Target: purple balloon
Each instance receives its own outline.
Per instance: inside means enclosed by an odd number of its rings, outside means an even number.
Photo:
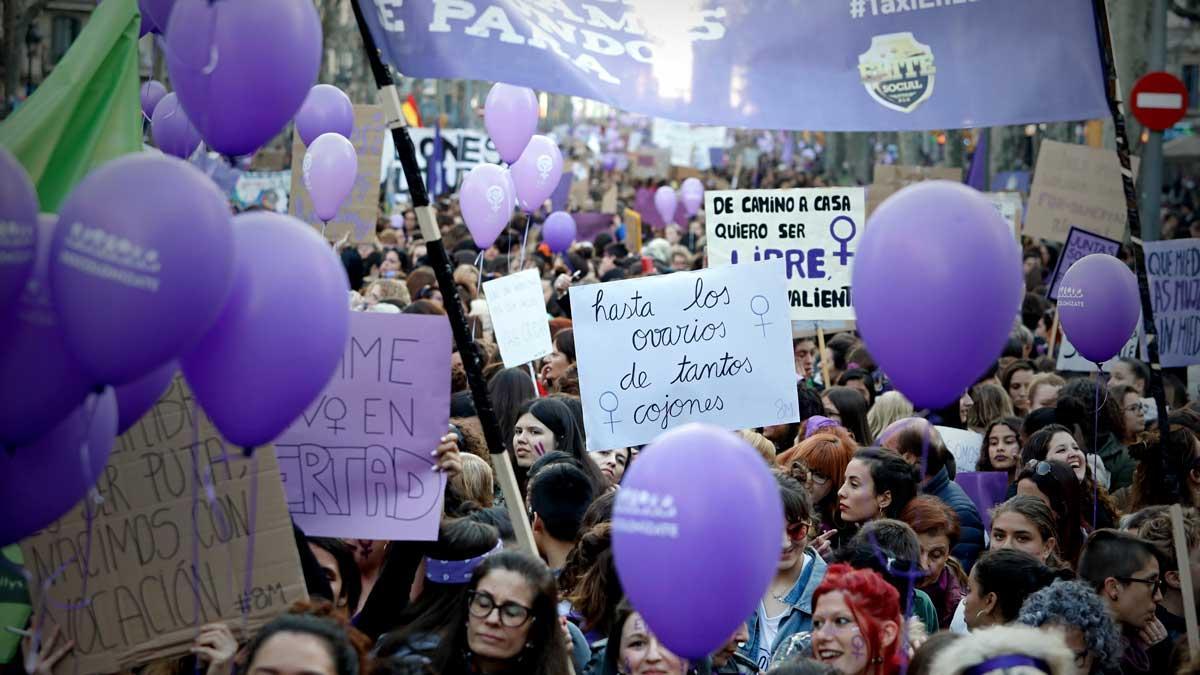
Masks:
[[[165,34],[176,0],[138,0],[138,5],[143,17],[143,25],[147,23],[146,19],[154,32]]]
[[[918,407],[938,408],[953,402],[999,357],[1022,301],[1021,252],[1009,228],[990,203],[978,192],[961,184],[944,181],[927,181],[904,188],[880,204],[865,226],[839,216],[828,227],[840,237],[862,236],[853,262],[852,291],[859,329],[872,356],[904,395]],[[936,322],[937,330],[915,330],[923,322]],[[835,256],[829,256],[828,265],[841,264]]]
[[[201,139],[199,133],[188,118],[185,111],[173,92],[163,97],[154,110],[151,120],[151,131],[155,143],[163,153],[183,159],[188,159],[200,145]]]
[[[674,653],[689,659],[703,658],[729,639],[737,626],[755,610],[779,563],[784,527],[783,509],[776,480],[758,454],[744,441],[731,432],[704,424],[689,424],[662,434],[641,453],[627,472],[617,496],[613,518],[613,550],[619,578],[634,608],[642,615],[655,635]]]
[[[537,128],[539,116],[539,106],[536,94],[532,89],[500,83],[495,83],[489,92],[485,101],[484,112],[486,129],[503,161],[511,165],[518,160]]]
[[[121,385],[134,380],[172,359],[192,345],[214,321],[228,295],[233,275],[233,237],[227,200],[210,179],[187,162],[171,157],[142,153],[120,157],[94,170],[75,188],[63,206],[51,250],[50,280],[52,297],[59,313],[67,343],[95,384]]]
[[[0,317],[15,302],[22,292],[33,270],[39,243],[38,211],[39,207],[37,194],[26,171],[9,151],[0,146]]]
[[[210,147],[223,155],[239,156],[253,153],[282,130],[298,111],[318,75],[322,52],[322,31],[314,3],[291,0],[177,0],[167,31],[167,64],[172,83],[190,118]]]
[[[334,133],[349,139],[353,131],[354,121],[353,106],[348,96],[337,87],[327,84],[318,84],[310,90],[295,118],[296,129],[305,145],[309,146],[320,136],[326,133]]]
[[[697,177],[689,177],[681,185],[682,202],[686,211],[689,216],[695,216],[703,202],[704,188],[702,183]]]
[[[1060,283],[1058,310],[1064,332],[1082,356],[1095,363],[1099,364],[1117,355],[1132,335],[1140,316],[1140,301],[1137,279],[1125,264],[1113,256],[1106,254],[1090,254],[1076,261],[1064,274]]]
[[[156,27],[153,23],[148,14],[144,13],[141,13],[139,31],[139,39],[148,34],[158,32]]]
[[[115,395],[109,390],[81,404],[55,427],[31,443],[0,454],[0,514],[0,547],[30,536],[66,514],[84,498],[104,470],[113,446],[117,424],[117,405]],[[85,466],[81,445],[87,443]]]
[[[665,223],[673,222],[678,203],[678,198],[676,192],[672,187],[664,185],[658,188],[654,195],[654,202],[656,210]]]
[[[114,388],[118,406],[118,416],[117,435],[122,434],[136,423],[146,412],[150,410],[168,388],[179,369],[178,363],[173,360],[132,382]]]
[[[518,203],[523,210],[530,213],[540,208],[557,187],[562,174],[562,156],[558,146],[553,139],[543,135],[533,135],[519,159],[511,166],[510,172],[515,186]]]
[[[348,281],[338,256],[313,228],[289,216],[264,211],[235,216],[236,280],[233,293],[215,324],[194,348],[180,359],[184,375],[207,414],[227,440],[247,449],[269,443],[290,426],[325,387],[341,359],[349,334]],[[271,250],[272,256],[262,257],[263,250]]]
[[[333,220],[345,199],[353,192],[358,161],[355,148],[347,138],[336,133],[327,133],[318,137],[308,148],[302,163],[303,181],[312,198],[315,214],[323,221]]]
[[[36,257],[32,272],[12,311],[5,316],[4,330],[0,332],[0,444],[9,447],[31,442],[50,430],[82,402],[91,388],[91,381],[67,346],[57,310],[50,295],[49,274],[50,251],[57,221],[53,215],[43,214],[37,220],[38,233]]]
[[[140,87],[140,99],[142,111],[147,119],[151,118],[157,105],[167,94],[165,86],[160,82],[156,80],[148,80]]]
[[[567,251],[575,239],[577,233],[575,220],[567,213],[563,211],[555,211],[547,217],[542,230],[543,239],[551,250],[556,253],[561,253]]]
[[[500,166],[492,164],[480,164],[471,169],[464,179],[459,191],[459,198],[463,218],[477,245],[482,249],[489,248],[510,221],[514,206],[513,183],[508,171]]]

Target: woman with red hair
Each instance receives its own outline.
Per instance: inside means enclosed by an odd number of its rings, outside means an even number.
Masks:
[[[838,503],[837,491],[844,481],[846,468],[858,446],[853,437],[843,427],[834,426],[824,428],[776,457],[776,465],[781,469],[804,484],[809,494],[810,501],[820,521],[817,533],[824,533],[834,529]]]
[[[899,592],[871,570],[856,570],[845,564],[834,564],[829,567],[824,579],[814,594],[814,611],[812,623],[812,651],[816,659],[835,668],[844,675],[893,675],[899,672],[902,660],[901,643],[904,623],[899,609]]]

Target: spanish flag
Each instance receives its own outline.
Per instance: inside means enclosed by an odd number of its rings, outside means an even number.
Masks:
[[[422,127],[417,101],[411,93],[402,106],[402,112],[409,127]]]

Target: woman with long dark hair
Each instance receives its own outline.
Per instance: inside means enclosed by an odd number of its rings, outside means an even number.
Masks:
[[[1131,484],[1136,463],[1120,440],[1127,435],[1124,414],[1117,399],[1109,395],[1106,390],[1097,391],[1095,383],[1083,378],[1077,378],[1067,383],[1060,392],[1060,396],[1055,408],[1055,421],[1071,430],[1076,435],[1081,446],[1099,455],[1111,478],[1106,485],[1112,491],[1126,487]]]
[[[518,479],[523,490],[530,467],[543,455],[556,451],[565,453],[577,461],[598,494],[611,484],[600,471],[598,465],[587,456],[583,432],[569,406],[564,402],[551,398],[542,398],[528,401],[520,407],[512,435],[512,442]]]
[[[976,471],[1002,471],[1007,472],[1010,484],[1021,467],[1021,434],[1022,422],[1021,418],[1009,416],[994,421],[987,426],[983,435],[983,443],[976,466]]]
[[[1118,515],[1117,510],[1106,490],[1098,485],[1084,455],[1075,438],[1065,426],[1051,423],[1031,436],[1022,451],[1022,462],[1024,466],[1043,461],[1061,462],[1071,468],[1081,487],[1082,513],[1085,521],[1092,522],[1093,516],[1102,524],[1092,523],[1092,529],[1103,527],[1112,527],[1115,523]]]
[[[556,334],[552,341],[553,349],[552,353],[543,359],[543,365],[539,374],[540,383],[545,390],[549,391],[557,379],[565,375],[568,368],[577,362],[576,355],[573,329],[565,329]]]
[[[846,387],[831,387],[823,393],[822,400],[825,406],[825,415],[838,422],[850,432],[861,446],[869,446],[873,444],[873,438],[867,418],[868,408],[867,401],[859,391]]]
[[[882,518],[898,519],[903,510],[916,495],[919,478],[917,469],[894,452],[880,448],[859,448],[845,469],[845,478],[837,493],[838,503],[838,541],[849,541],[861,526],[870,521]]]
[[[1152,505],[1167,505],[1176,503],[1200,508],[1200,439],[1182,423],[1189,419],[1189,413],[1185,412],[1169,415],[1169,434],[1162,440],[1157,428],[1146,434],[1144,441],[1131,448],[1132,454],[1139,462],[1130,491],[1130,512]]]
[[[1081,486],[1072,469],[1065,464],[1055,461],[1039,461],[1022,470],[1018,475],[1016,483],[1016,494],[1038,498],[1044,502],[1056,516],[1057,546],[1065,563],[1075,565],[1082,546],[1086,524],[1080,507],[1082,503]]]

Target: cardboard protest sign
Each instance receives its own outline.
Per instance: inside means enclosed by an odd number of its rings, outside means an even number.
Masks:
[[[865,220],[864,192],[861,187],[773,190],[709,191],[705,192],[708,257],[709,267],[778,258],[784,261],[791,321],[835,320],[844,321],[855,319],[851,291],[851,272]]]
[[[1022,227],[1023,205],[1021,194],[1014,192],[988,192],[984,194],[993,205],[1001,216],[1008,224],[1015,237],[1019,241]]]
[[[1041,143],[1032,185],[1024,231],[1027,236],[1064,242],[1072,225],[1111,239],[1124,240],[1126,228],[1126,205],[1119,162],[1115,151],[1047,140]],[[1135,177],[1138,170],[1138,159],[1134,157],[1131,164]]]
[[[1200,240],[1185,239],[1168,241],[1145,242],[1144,247],[1152,306],[1157,331],[1160,360],[1163,367],[1182,367],[1200,363]]]
[[[87,606],[71,611],[63,607],[80,604],[83,588],[83,559],[87,537],[83,503],[21,545],[36,588],[49,583],[49,602],[43,604],[41,593],[32,593],[36,612],[57,623],[76,646],[55,669],[56,673],[110,673],[161,658],[185,656],[200,625],[224,620],[237,632],[245,611],[250,633],[307,595],[274,451],[270,446],[257,447],[251,460],[231,445],[228,452],[217,430],[205,419],[199,420],[198,445],[193,442],[194,402],[179,376],[153,409],[118,439],[97,488],[105,501],[96,509],[88,568]],[[249,594],[246,589],[247,548],[252,540],[254,552]],[[197,484],[197,476],[211,477],[212,499],[205,488]]]
[[[1115,257],[1119,254],[1121,243],[1115,240],[1089,232],[1079,227],[1071,226],[1064,246],[1048,283],[1047,296],[1053,300],[1058,300],[1058,293],[1061,280],[1071,266],[1080,259],[1088,255],[1096,253],[1107,254]]]
[[[983,440],[983,436],[977,432],[945,426],[935,426],[946,448],[954,457],[958,471],[973,471],[979,458]]]
[[[432,453],[448,428],[450,388],[450,328],[445,316],[395,315],[352,312],[351,333],[341,363],[327,387],[275,443],[288,506],[296,523],[310,536],[395,540],[436,540],[445,483],[445,474],[435,473]]]
[[[888,164],[876,164],[874,168],[874,182],[866,189],[866,215],[870,216],[885,199],[908,185],[929,180],[948,180],[954,182],[962,182],[962,168],[910,166]]]
[[[482,283],[496,339],[506,368],[517,367],[549,355],[553,351],[541,280],[536,270],[531,269]]]
[[[589,451],[645,444],[665,431],[689,422],[704,422],[732,430],[799,421],[794,368],[782,259],[576,287],[570,289],[577,360]]]
[[[357,153],[358,165],[353,189],[333,220],[325,227],[325,237],[331,241],[336,241],[349,232],[355,241],[364,241],[374,234],[379,208],[380,183],[379,178],[385,136],[388,136],[383,108],[377,105],[355,105],[354,110],[354,128],[350,139]],[[294,216],[314,226],[319,232],[322,228],[322,223],[315,213],[310,194],[304,184],[302,167],[306,149],[298,133],[294,135],[292,150],[292,173],[289,212]]]

